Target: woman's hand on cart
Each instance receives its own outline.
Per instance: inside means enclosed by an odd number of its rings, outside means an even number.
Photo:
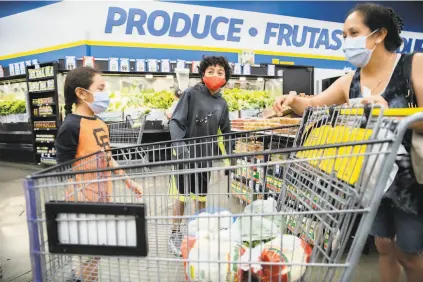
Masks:
[[[387,102],[382,96],[378,95],[372,95],[362,99],[361,103],[364,104],[371,104],[380,105],[384,107],[384,108],[388,108],[388,104]]]

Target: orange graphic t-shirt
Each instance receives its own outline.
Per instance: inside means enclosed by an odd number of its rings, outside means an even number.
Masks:
[[[91,172],[89,171],[109,167],[110,155],[105,152],[110,149],[109,133],[107,125],[103,121],[96,117],[87,117],[73,114],[69,114],[66,118],[60,128],[55,142],[58,163],[63,163],[83,157],[83,159],[76,161],[72,164],[72,171],[82,171],[69,180],[70,184],[66,192],[66,197],[68,201],[73,201],[106,202],[111,194],[111,182],[108,180],[111,174],[110,172]]]

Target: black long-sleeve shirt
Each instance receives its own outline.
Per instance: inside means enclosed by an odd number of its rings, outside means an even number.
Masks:
[[[169,125],[170,129],[171,139],[175,141],[174,146],[180,146],[185,144],[182,139],[199,137],[203,137],[220,134],[231,133],[230,127],[229,112],[226,100],[223,98],[221,93],[217,93],[212,95],[205,85],[199,84],[186,90],[180,99],[176,107]],[[198,157],[215,155],[219,154],[217,151],[217,138],[201,138],[202,146],[195,146],[195,156],[191,150],[191,157]],[[225,147],[219,146],[220,150],[224,149],[228,154],[230,146],[228,138],[225,138]],[[194,142],[189,142],[192,147]]]

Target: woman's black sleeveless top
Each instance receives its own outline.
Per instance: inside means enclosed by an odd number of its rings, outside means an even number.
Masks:
[[[415,178],[410,155],[404,155],[398,156],[396,162],[399,168],[398,172],[393,184],[384,197],[384,201],[391,201],[394,205],[408,213],[414,213],[423,214],[423,185],[417,183]],[[408,108],[410,103],[416,106],[416,100],[414,95],[409,95],[410,92],[413,93],[409,82],[411,81],[411,60],[410,58],[413,54],[402,55],[393,72],[390,80],[382,96],[387,102],[390,108]],[[358,98],[362,98],[360,78],[360,69],[357,69],[351,83],[349,95],[349,99]],[[402,143],[409,154],[410,152],[411,144],[412,130],[407,130]]]

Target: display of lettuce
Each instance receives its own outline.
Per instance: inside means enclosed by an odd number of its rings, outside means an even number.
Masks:
[[[26,102],[21,100],[16,100],[14,101],[0,101],[0,115],[3,116],[13,114],[22,114],[26,113]]]
[[[223,96],[228,103],[229,111],[236,111],[248,109],[263,109],[271,105],[273,100],[268,92],[264,91],[250,90],[235,88],[229,89],[225,88],[223,91]]]
[[[168,109],[172,104],[174,100],[174,96],[172,92],[168,91],[163,91],[157,92],[148,89],[141,92],[133,92],[129,91],[128,92],[129,88],[123,88],[124,91],[121,92],[119,96],[115,93],[111,93],[110,98],[111,98],[111,102],[109,106],[108,111],[124,111],[125,109],[140,108]]]

